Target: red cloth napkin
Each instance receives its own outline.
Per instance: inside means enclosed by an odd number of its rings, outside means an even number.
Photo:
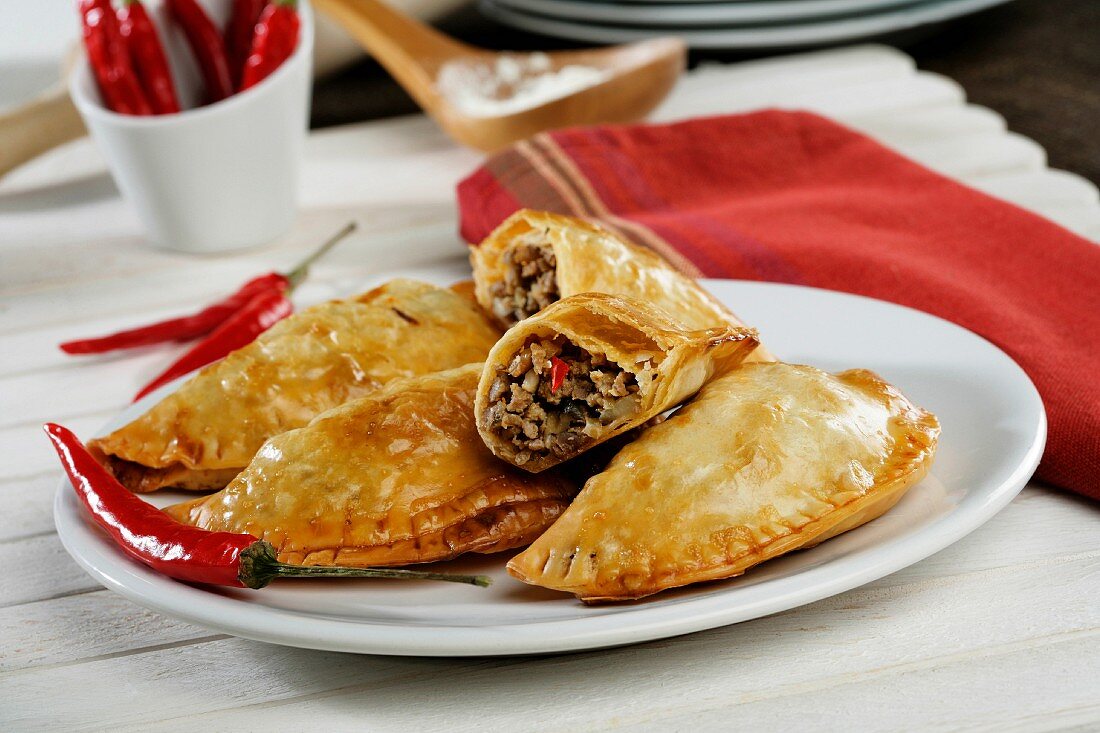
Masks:
[[[1048,445],[1037,475],[1044,480],[1100,500],[1100,247],[1044,219],[947,179],[834,122],[809,113],[768,111],[694,120],[674,124],[578,128],[540,135],[495,155],[457,187],[463,237],[477,243],[515,209],[526,207],[589,217],[640,243],[657,249],[685,271],[695,275],[795,283],[861,294],[910,306],[958,323],[995,343],[1025,368],[1045,401],[1049,424]]]

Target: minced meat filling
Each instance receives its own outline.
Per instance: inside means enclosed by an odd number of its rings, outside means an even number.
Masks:
[[[599,428],[635,411],[639,405],[637,377],[598,354],[591,354],[569,342],[559,343],[548,339],[533,341],[515,356],[507,368],[499,371],[490,391],[486,417],[490,428],[515,448],[515,464],[522,465],[538,455],[552,454],[559,457],[569,455],[595,435]],[[552,389],[552,357],[557,357],[570,367],[557,391]]]
[[[532,315],[560,298],[556,278],[556,259],[552,248],[545,242],[530,235],[542,232],[533,232],[503,253],[503,261],[505,265],[504,280],[491,286],[492,308],[494,315],[511,325]]]

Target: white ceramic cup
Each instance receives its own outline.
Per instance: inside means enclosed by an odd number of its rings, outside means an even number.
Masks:
[[[142,117],[117,114],[104,106],[86,59],[82,59],[70,78],[70,94],[105,159],[122,194],[136,210],[153,244],[182,252],[209,253],[230,251],[266,244],[288,230],[296,214],[299,173],[308,128],[313,40],[313,16],[307,0],[299,0],[301,27],[299,43],[292,56],[262,82],[223,101],[174,114]],[[181,103],[199,97],[195,66],[176,29],[165,32],[163,9],[150,7],[166,47]],[[216,21],[224,20],[229,0],[204,0]]]

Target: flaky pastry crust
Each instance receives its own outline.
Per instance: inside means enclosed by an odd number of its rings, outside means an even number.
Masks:
[[[472,407],[481,363],[443,372],[396,381],[375,393],[323,413],[306,426],[268,439],[250,464],[223,491],[164,510],[178,520],[213,531],[246,532],[273,543],[283,562],[313,565],[384,566],[445,560],[466,552],[494,552],[524,545],[539,535],[560,515],[576,491],[576,484],[554,472],[532,477],[493,457],[481,441],[474,425]]]
[[[89,445],[125,485],[138,493],[165,487],[200,490],[221,489],[246,466],[267,438],[308,423],[313,417],[348,400],[367,395],[392,380],[455,367],[483,359],[501,333],[469,299],[451,290],[409,280],[396,280],[357,297],[320,304],[284,319],[245,347],[208,366],[136,420],[106,436],[92,440]]]
[[[580,494],[553,527],[507,565],[510,573],[525,582],[571,593],[588,602],[634,599],[686,584],[735,577],[754,565],[795,549],[808,547],[867,522],[884,513],[926,474],[934,455],[940,429],[935,416],[917,407],[871,371],[853,370],[831,375],[811,367],[772,363],[746,364],[709,383],[694,400],[665,422],[650,429],[616,456],[604,471],[589,479]]]
[[[589,291],[625,296],[656,305],[689,328],[701,329],[730,325],[737,327],[746,325],[693,279],[680,273],[658,254],[623,240],[598,225],[578,218],[527,209],[523,209],[510,216],[479,244],[470,248],[477,299],[487,311],[493,312],[493,288],[504,279],[507,267],[506,252],[520,242],[534,238],[550,247],[556,261],[556,284],[560,299]],[[761,346],[751,357],[749,361],[768,361],[774,358]]]

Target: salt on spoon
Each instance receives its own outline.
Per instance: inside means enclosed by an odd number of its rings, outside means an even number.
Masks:
[[[484,151],[494,151],[545,130],[580,125],[629,122],[639,120],[666,97],[686,65],[686,46],[679,38],[658,38],[619,46],[530,54],[500,53],[466,45],[398,11],[380,0],[312,0],[314,8],[338,23],[379,61],[446,133],[459,142]]]
[[[536,52],[522,55],[502,54],[493,59],[464,59],[448,61],[441,67],[436,79],[436,85],[441,94],[466,115],[476,117],[491,117],[512,114],[565,97],[606,80],[610,74],[606,69],[580,64],[569,64],[555,70],[547,53]]]

